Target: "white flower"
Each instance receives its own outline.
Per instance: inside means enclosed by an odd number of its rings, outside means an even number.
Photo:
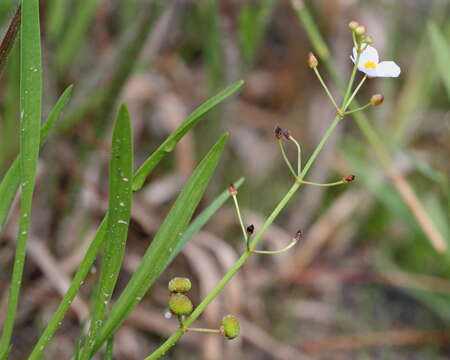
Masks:
[[[395,62],[391,61],[385,61],[379,62],[379,58],[377,50],[369,44],[361,54],[358,63],[358,69],[362,72],[366,74],[370,77],[398,77],[401,71],[399,66]],[[350,56],[351,60],[355,63],[357,56],[357,50],[354,46],[353,51],[353,56]]]

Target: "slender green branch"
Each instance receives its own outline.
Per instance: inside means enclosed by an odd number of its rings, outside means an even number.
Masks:
[[[351,77],[344,95],[343,104],[346,104],[349,96],[350,96],[351,90],[352,89],[357,70],[357,69],[359,62],[361,53],[358,50],[354,65],[352,69]],[[343,110],[342,108],[341,111]]]
[[[338,113],[341,111],[336,102],[334,98],[320,74],[316,66],[313,69],[315,74],[325,91],[328,97],[332,103]]]
[[[215,333],[220,334],[221,332],[221,330],[219,329],[214,329],[196,328],[186,328],[184,329],[186,332],[190,332],[207,333]]]
[[[291,136],[289,136],[289,138],[292,142],[293,141],[297,148],[297,174],[298,176],[301,172],[302,164],[301,153],[301,147],[299,143]]]
[[[357,112],[362,111],[373,105],[370,102],[366,104],[365,105],[349,111],[345,112],[345,115],[349,115],[354,113]]]
[[[297,244],[297,240],[295,238],[289,245],[279,250],[270,251],[268,250],[253,250],[252,252],[256,254],[266,254],[270,255],[279,254],[286,252],[290,249]]]
[[[236,194],[232,194],[232,196],[235,206],[236,211],[240,224],[244,239],[246,246],[248,243],[248,235],[241,215],[239,206]]]
[[[285,162],[289,169],[295,178],[297,175],[293,167],[286,154],[284,149],[283,142],[281,139],[278,139],[282,155]]]
[[[335,182],[329,183],[317,183],[313,182],[305,181],[302,180],[302,184],[309,185],[311,185],[321,187],[331,187],[344,184],[346,183],[343,180]]]
[[[364,75],[364,76],[346,103],[345,102],[344,111],[345,111],[351,103],[362,86],[367,78],[368,78],[368,75]]]

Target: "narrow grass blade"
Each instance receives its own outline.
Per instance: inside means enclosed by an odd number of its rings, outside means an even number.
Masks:
[[[442,33],[434,22],[430,22],[428,25],[428,33],[432,50],[434,55],[435,61],[446,89],[448,98],[450,98],[450,73],[448,69],[448,65],[450,62],[450,48],[448,43]]]
[[[39,14],[39,0],[24,0],[22,4],[21,25],[21,48],[20,93],[21,124],[20,139],[20,178],[22,186],[22,193],[19,228],[12,279],[10,287],[7,312],[0,344],[0,359],[5,358],[8,350],[13,330],[18,303],[21,283],[26,254],[26,249],[31,212],[39,150],[39,136],[41,116],[42,90],[42,71]]]
[[[131,211],[131,200],[132,196],[131,183],[133,171],[133,143],[130,118],[126,107],[122,105],[119,111],[112,138],[112,150],[110,162],[109,183],[109,213],[106,232],[106,242],[98,287],[94,304],[94,309],[85,349],[80,359],[89,359],[89,354],[93,345],[93,340],[104,319],[107,305],[111,299],[122,264],[127,236]]]
[[[232,84],[222,91],[209,99],[193,111],[178,129],[167,138],[159,147],[143,164],[137,171],[133,179],[133,190],[136,191],[142,187],[148,175],[164,156],[172,151],[175,147],[177,143],[191,128],[197,124],[201,117],[234,93],[244,84],[243,79]]]
[[[167,265],[179,254],[185,245],[209,220],[223,205],[230,197],[230,193],[228,189],[226,189],[205,209],[192,221],[188,227],[184,232],[181,240],[174,249],[173,253],[169,259],[168,257]],[[245,178],[241,178],[233,184],[237,190],[243,183]]]
[[[168,265],[168,259],[173,258],[173,253],[183,238],[183,234],[212,176],[223,151],[228,134],[225,134],[212,148],[197,167],[179,195],[147,250],[139,266],[132,276],[129,282],[112,309],[96,340],[94,352],[112,335],[122,323],[130,312],[134,309],[158,277]]]
[[[67,26],[67,30],[63,39],[59,42],[60,46],[57,51],[56,63],[59,71],[64,72],[70,65],[71,61],[75,58],[78,51],[84,38],[84,36],[93,17],[100,0],[84,0],[76,2],[76,9],[73,16],[71,17],[72,21]]]
[[[55,313],[43,332],[33,350],[29,358],[31,360],[39,359],[42,355],[44,350],[56,332],[60,325],[72,302],[80,288],[99,251],[103,245],[107,215],[106,215],[97,231],[93,240],[72,281],[68,290],[61,301]],[[187,131],[182,131],[188,120],[186,120],[174,133],[170,135],[162,145],[156,151],[162,152],[156,157],[154,152],[147,160],[152,159],[150,168],[146,170],[147,177],[154,168],[170,151],[165,151],[164,144],[169,145],[173,148],[180,139],[184,136]],[[197,119],[206,112],[200,107],[190,115],[194,117],[195,112],[201,112],[201,114],[196,114]],[[204,106],[210,102],[217,104],[217,100],[214,102],[212,98],[205,103]],[[134,177],[138,174],[139,170],[135,172]],[[176,136],[173,134],[179,134]]]
[[[6,60],[10,52],[13,47],[16,38],[20,28],[21,16],[21,6],[19,5],[13,17],[0,45],[0,73],[2,72],[5,66]]]
[[[5,224],[6,219],[20,183],[20,162],[18,156],[12,164],[2,180],[0,184],[0,203],[0,232]],[[48,137],[50,132],[53,128],[55,123],[68,100],[69,99],[73,88],[71,84],[63,93],[58,100],[40,131],[40,145],[42,148]]]

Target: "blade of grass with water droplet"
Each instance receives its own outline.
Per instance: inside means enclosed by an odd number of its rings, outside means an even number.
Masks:
[[[41,335],[28,360],[33,360],[40,359],[44,350],[52,338],[59,327],[72,302],[79,290],[103,244],[107,218],[106,214],[92,241],[76,273],[73,278],[68,290],[59,304],[57,309]],[[191,113],[190,117],[178,127],[154,153],[152,153],[144,163],[150,162],[144,172],[147,177],[160,161],[175,147],[177,142],[185,135],[206,112],[226,98],[243,85],[243,82],[237,82],[207,101]],[[134,173],[134,177],[136,177],[140,169]],[[188,129],[184,128],[189,124],[191,124]],[[170,151],[166,149],[170,146]],[[156,151],[160,154],[155,155]],[[196,120],[193,124],[190,122]]]
[[[142,187],[148,175],[164,156],[173,150],[180,139],[194,126],[198,123],[202,116],[219,104],[238,90],[245,82],[241,80],[232,84],[225,89],[209,99],[193,111],[178,129],[169,136],[160,146],[141,166],[136,173],[133,180],[133,190],[136,191]]]
[[[94,353],[112,335],[122,323],[130,312],[134,309],[155,281],[164,270],[173,258],[172,254],[183,239],[183,234],[195,210],[203,195],[221,156],[228,134],[225,134],[211,149],[197,167],[179,195],[147,250],[140,264],[132,276],[126,287],[113,307],[100,331],[95,341]]]
[[[131,200],[132,196],[131,183],[133,171],[133,144],[130,118],[126,107],[122,104],[119,111],[113,133],[109,178],[109,210],[106,231],[106,241],[98,286],[95,294],[93,314],[85,348],[80,359],[89,359],[89,353],[93,345],[92,339],[94,339],[104,319],[107,306],[112,296],[121,267],[125,250],[131,211]]]
[[[21,111],[20,132],[20,179],[22,186],[22,194],[20,211],[19,230],[15,254],[12,278],[9,293],[7,311],[0,343],[0,359],[5,358],[9,348],[16,315],[25,260],[28,235],[39,151],[39,137],[41,116],[42,94],[42,71],[39,14],[39,0],[26,0],[22,2],[21,27],[21,39],[20,43],[21,57],[20,80],[20,107]]]
[[[20,182],[20,164],[19,157],[17,157],[8,170],[0,183],[0,202],[0,231],[2,230],[12,203],[16,195]],[[72,86],[69,86],[63,93],[58,100],[40,131],[40,145],[42,148],[48,137],[50,132],[53,128],[55,123],[68,100],[72,91]]]

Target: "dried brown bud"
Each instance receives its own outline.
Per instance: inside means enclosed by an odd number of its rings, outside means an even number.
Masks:
[[[376,106],[382,104],[384,100],[384,96],[381,94],[376,94],[371,97],[370,102],[373,105],[371,106]]]
[[[235,184],[230,184],[229,189],[229,191],[230,195],[234,196],[237,195],[237,191],[234,185]]]
[[[300,241],[303,235],[301,230],[298,230],[295,235],[294,239],[296,240],[294,241]]]
[[[254,225],[252,224],[250,225],[246,228],[246,230],[248,235],[251,236],[253,234],[254,230]]]
[[[287,139],[285,140],[290,140],[291,132],[288,130],[284,130],[283,132],[283,136]]]
[[[349,175],[345,177],[344,177],[342,181],[345,183],[349,183],[355,180],[355,175]]]
[[[308,57],[307,62],[309,67],[312,68],[312,69],[317,67],[318,65],[318,61],[314,54],[311,51],[308,55]]]
[[[355,33],[356,35],[361,36],[365,35],[366,31],[366,28],[364,26],[360,25],[357,28],[356,26]]]
[[[277,125],[274,130],[275,136],[276,138],[280,140],[282,138],[283,132],[282,128],[278,125]]]
[[[359,25],[360,24],[356,21],[351,21],[348,25],[349,29],[353,31],[357,30],[356,29]]]

